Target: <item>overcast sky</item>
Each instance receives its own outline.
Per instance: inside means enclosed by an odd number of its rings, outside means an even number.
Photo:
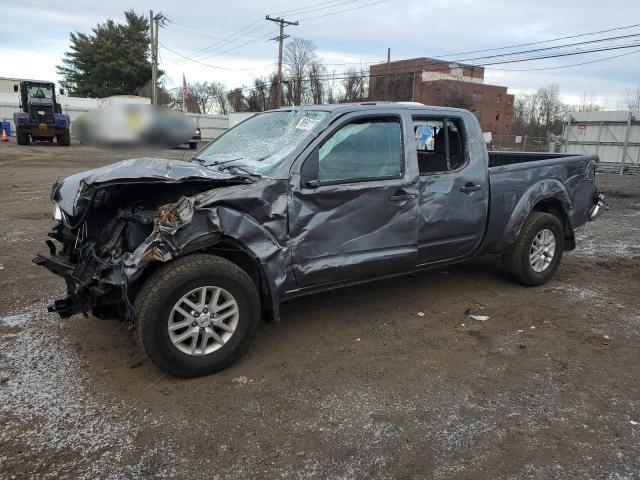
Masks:
[[[25,1],[3,3],[0,21],[2,29],[0,76],[59,80],[55,70],[69,44],[69,31],[89,32],[94,25],[107,19],[121,20],[123,11],[130,8],[147,15],[150,8],[162,11],[171,21],[160,33],[160,43],[188,57],[219,42],[225,41],[197,57],[205,66],[184,59],[165,48],[160,49],[161,68],[167,73],[166,87],[179,85],[184,74],[188,81],[217,80],[231,87],[249,85],[253,77],[268,74],[274,67],[277,56],[277,43],[266,40],[276,35],[276,25],[263,19],[265,14],[275,14],[320,4],[315,11],[281,13],[286,19],[300,20],[300,25],[288,27],[285,33],[313,41],[321,57],[330,69],[339,73],[347,68],[346,62],[367,63],[385,59],[387,46],[391,48],[392,60],[426,56],[436,57],[451,54],[447,59],[456,60],[480,55],[458,55],[465,52],[546,40],[640,23],[640,0],[608,0],[515,1],[505,0],[392,0],[360,8],[380,0],[316,0],[238,1],[222,0],[198,2],[111,0],[107,2],[68,0],[62,3]],[[485,82],[508,86],[511,93],[532,91],[551,82],[558,83],[565,99],[574,102],[587,90],[610,109],[619,107],[622,92],[637,85],[640,79],[640,47],[628,49],[495,66],[485,71]],[[521,50],[614,36],[639,34],[626,41],[640,43],[640,26],[596,36],[515,49]],[[631,52],[635,53],[586,65],[551,69],[605,58]],[[251,24],[237,39],[229,41],[229,35]]]

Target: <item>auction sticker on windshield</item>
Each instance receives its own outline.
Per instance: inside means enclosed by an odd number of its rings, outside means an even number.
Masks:
[[[303,117],[298,123],[296,126],[297,129],[307,130],[307,131],[312,129],[319,121],[308,117]]]

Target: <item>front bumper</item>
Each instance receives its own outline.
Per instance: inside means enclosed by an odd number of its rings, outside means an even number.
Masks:
[[[33,123],[28,124],[24,124],[17,127],[17,131],[29,133],[32,137],[51,137],[64,134],[68,132],[68,127],[64,125],[50,124],[45,124],[46,128],[41,127],[43,124]]]
[[[79,313],[86,314],[97,308],[102,308],[107,305],[120,305],[131,306],[126,299],[126,288],[121,288],[125,279],[118,271],[111,270],[107,275],[104,271],[98,276],[98,267],[92,262],[78,264],[70,262],[68,258],[62,255],[57,255],[53,244],[50,240],[46,242],[51,252],[38,254],[32,259],[33,263],[44,267],[51,272],[63,278],[66,282],[68,294],[47,307],[48,311],[58,313],[62,319]]]

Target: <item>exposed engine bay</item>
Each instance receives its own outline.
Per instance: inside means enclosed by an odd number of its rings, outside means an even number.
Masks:
[[[55,206],[54,215],[59,221],[48,235],[49,253],[37,255],[33,261],[66,279],[68,295],[48,308],[64,318],[77,313],[87,314],[91,311],[96,317],[114,317],[133,319],[134,313],[130,300],[135,292],[128,291],[136,286],[136,281],[146,271],[143,267],[156,260],[167,261],[178,253],[160,241],[162,234],[172,232],[181,223],[179,205],[194,205],[193,196],[216,188],[245,182],[238,178],[217,179],[199,178],[187,178],[172,182],[164,181],[88,184],[85,178],[79,181],[72,208],[62,200],[62,182],[54,185],[51,198]],[[67,212],[59,206],[65,205]]]

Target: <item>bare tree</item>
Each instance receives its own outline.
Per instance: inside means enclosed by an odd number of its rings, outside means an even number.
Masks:
[[[189,85],[189,91],[201,113],[205,114],[210,113],[213,107],[213,99],[217,92],[211,83],[204,81],[206,82],[195,82]]]
[[[560,133],[562,124],[567,112],[567,107],[562,101],[560,95],[558,84],[550,84],[538,90],[537,94],[540,102],[540,117],[543,134],[546,137],[548,133]]]
[[[627,108],[630,110],[640,110],[640,81],[636,86],[628,89],[623,92],[623,98]]]
[[[311,103],[316,105],[323,104],[325,99],[325,80],[327,69],[320,61],[316,60],[310,65],[308,74],[309,78],[309,88],[311,96]]]
[[[235,88],[230,92],[226,95],[228,100],[229,106],[229,111],[234,112],[239,112],[248,111],[248,106],[245,97],[241,88]]]
[[[246,98],[248,110],[253,112],[264,111],[273,107],[273,102],[272,89],[269,84],[269,80],[260,78],[254,80],[254,86]]]
[[[571,110],[581,112],[585,112],[602,111],[602,105],[598,102],[596,98],[596,94],[592,91],[585,91],[581,97],[579,103],[571,106]]]
[[[285,69],[285,76],[287,77],[288,87],[285,83],[285,90],[287,94],[287,101],[291,104],[299,105],[306,102],[310,98],[306,98],[309,90],[307,84],[311,66],[319,63],[315,46],[310,40],[294,38],[285,44],[283,55],[283,62]]]
[[[230,103],[228,97],[228,93],[226,87],[222,83],[213,81],[209,85],[212,97],[211,99],[212,103],[212,112],[215,111],[222,115],[227,115],[231,110]]]
[[[345,73],[345,75],[342,81],[342,86],[344,90],[343,101],[350,102],[359,101],[365,98],[367,86],[368,73],[363,69],[357,69],[350,67]]]
[[[169,90],[167,90],[162,84],[158,86],[158,91],[157,95],[158,105],[171,108],[174,104],[174,100],[173,96]],[[151,82],[148,82],[146,85],[136,90],[136,94],[140,96],[147,97],[151,98]]]
[[[523,94],[516,97],[514,104],[514,115],[512,123],[512,132],[519,135],[524,134],[531,136],[546,136],[550,133],[555,134],[559,134],[562,129],[562,124],[567,113],[571,108],[561,100],[558,84],[550,84],[547,86],[539,89],[535,93],[529,94]]]

